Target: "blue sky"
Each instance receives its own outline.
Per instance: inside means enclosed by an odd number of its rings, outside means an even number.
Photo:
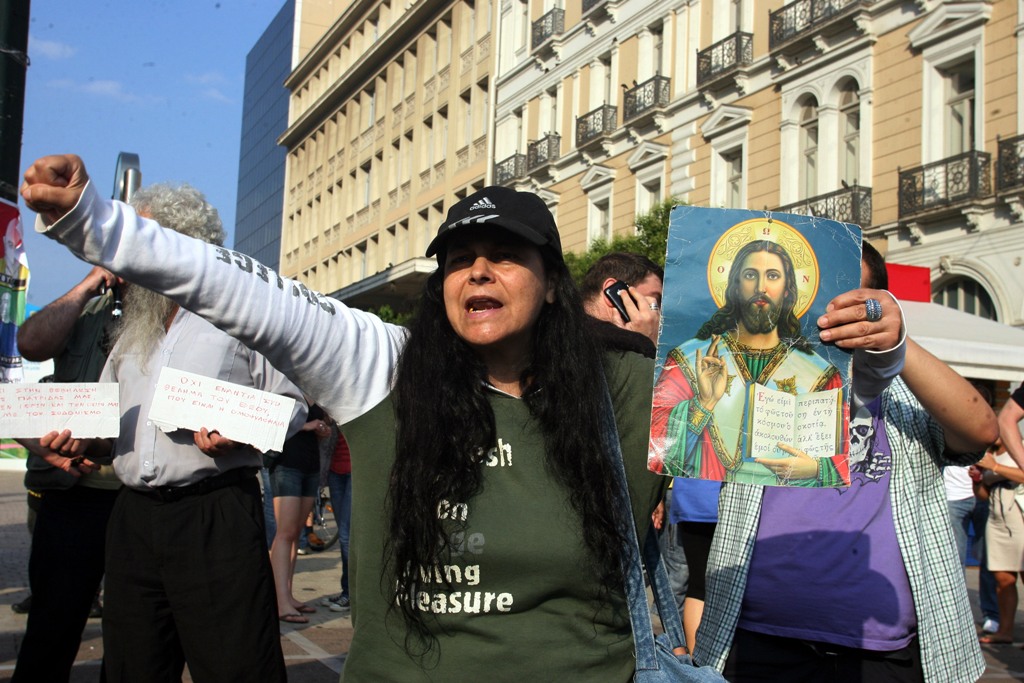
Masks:
[[[203,191],[221,215],[233,243],[245,57],[282,5],[284,0],[38,0],[32,1],[21,165],[22,170],[41,155],[72,152],[82,157],[94,182],[105,197],[113,194],[115,162],[120,151],[139,153],[144,184],[162,181],[187,181]],[[88,272],[89,267],[31,229],[35,215],[20,203],[31,275],[28,304],[42,306],[66,292]]]

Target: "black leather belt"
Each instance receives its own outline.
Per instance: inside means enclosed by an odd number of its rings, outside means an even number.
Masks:
[[[258,468],[252,467],[240,467],[215,475],[194,483],[179,487],[165,486],[145,490],[133,489],[137,492],[150,497],[157,498],[164,502],[174,502],[187,497],[201,495],[217,490],[238,484],[255,477],[258,472]]]

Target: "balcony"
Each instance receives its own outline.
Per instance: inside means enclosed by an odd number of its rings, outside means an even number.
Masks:
[[[791,49],[786,51],[797,51],[807,47],[817,34],[834,34],[856,25],[854,18],[858,10],[863,9],[872,4],[875,0],[796,0],[775,11],[769,13],[770,20],[769,33],[769,49],[773,52],[788,45]]]
[[[751,64],[753,60],[752,34],[743,32],[737,32],[728,37],[699,52],[697,58],[697,87],[709,87],[720,82],[733,75],[743,67]]]
[[[991,155],[985,152],[971,151],[913,169],[899,171],[899,214],[901,218],[958,205],[992,195],[990,173]]]
[[[996,185],[997,191],[1002,192],[1013,190],[1024,190],[1024,134],[1015,137],[998,141],[997,166],[996,173]]]
[[[526,169],[529,174],[541,169],[559,158],[560,152],[561,135],[554,133],[550,133],[540,139],[528,143]]]
[[[526,176],[527,156],[520,153],[517,153],[495,164],[494,175],[494,183],[500,185],[508,185],[515,180]]]
[[[564,15],[565,13],[563,9],[555,8],[548,12],[532,24],[531,45],[531,49],[534,53],[545,43],[554,36],[561,35],[564,31]]]
[[[624,124],[631,123],[638,124],[648,120],[668,106],[671,97],[670,78],[657,75],[652,78],[626,91],[624,95]]]
[[[611,105],[604,105],[582,116],[576,118],[576,148],[582,148],[598,140],[602,140],[616,130],[617,108]]]
[[[582,15],[586,15],[592,10],[602,5],[606,4],[607,0],[582,0],[581,7],[582,5]]]
[[[820,195],[775,209],[775,211],[823,218],[855,224],[863,228],[871,225],[872,211],[872,199],[871,188],[853,185],[837,191]]]

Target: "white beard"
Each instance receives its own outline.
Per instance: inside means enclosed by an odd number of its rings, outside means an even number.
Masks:
[[[167,320],[176,307],[175,303],[168,298],[139,286],[125,284],[123,294],[123,315],[115,330],[115,345],[110,358],[116,361],[128,356],[136,355],[139,359],[138,365],[145,375],[146,370],[146,361],[165,337]]]

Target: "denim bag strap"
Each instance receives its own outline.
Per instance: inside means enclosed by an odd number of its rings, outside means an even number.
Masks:
[[[655,639],[640,560],[640,550],[632,511],[614,411],[609,390],[602,375],[601,380],[604,397],[603,411],[605,415],[602,437],[613,463],[621,504],[625,505],[627,513],[622,521],[622,532],[625,542],[622,551],[622,560],[626,594],[635,646],[636,670],[634,680],[653,683],[660,681],[725,681],[723,677],[711,667],[696,667],[688,655],[676,656],[671,649],[685,645],[685,638],[679,613],[671,592],[669,578],[655,537],[648,533],[644,547],[644,557],[652,590],[666,634]]]

